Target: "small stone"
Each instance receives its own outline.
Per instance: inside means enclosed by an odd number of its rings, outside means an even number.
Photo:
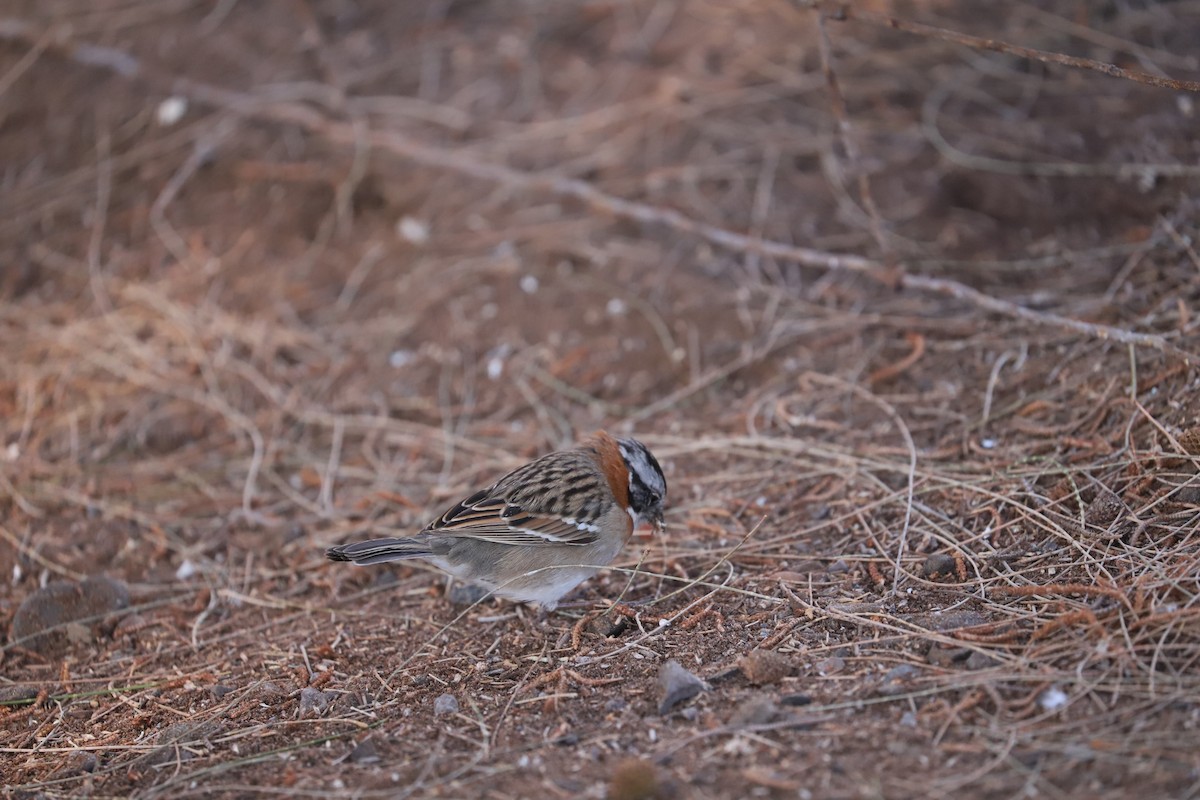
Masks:
[[[592,620],[588,626],[593,633],[605,638],[616,638],[622,635],[629,627],[629,622],[628,618],[621,616],[614,617],[610,616],[601,616]]]
[[[733,667],[723,670],[720,672],[709,676],[706,680],[710,687],[743,674],[740,665],[740,658],[739,663]]]
[[[35,699],[39,693],[37,689],[31,687],[13,686],[0,687],[0,707],[10,708],[23,705],[28,701]]]
[[[1051,686],[1040,694],[1038,698],[1039,705],[1046,711],[1056,711],[1065,707],[1069,701],[1069,696],[1061,689],[1055,686]]]
[[[651,762],[631,757],[617,764],[612,773],[607,788],[607,800],[659,800],[668,796],[656,769]]]
[[[846,667],[845,659],[835,656],[817,662],[815,666],[818,672],[823,676],[834,674],[840,672]]]
[[[436,698],[434,702],[434,714],[438,716],[448,715],[458,713],[459,709],[459,704],[455,696],[449,693],[444,693]]]
[[[71,771],[76,774],[94,772],[98,764],[97,758],[95,754],[91,752],[84,751],[73,753],[70,763]]]
[[[14,616],[10,632],[9,642],[40,653],[49,653],[66,648],[70,643],[89,644],[95,641],[93,626],[105,622],[107,617],[129,606],[130,598],[128,589],[123,582],[105,577],[89,577],[78,584],[67,582],[53,582],[29,595],[21,604]]]
[[[794,666],[793,660],[787,656],[776,651],[759,649],[749,652],[739,660],[738,665],[743,675],[752,683],[758,685],[765,685],[774,683],[792,674]]]
[[[276,701],[287,693],[273,681],[266,681],[253,688],[252,692],[252,696],[260,702],[265,704]]]
[[[795,693],[782,696],[779,701],[781,705],[797,707],[811,705],[814,701],[813,696],[801,693]]]
[[[623,711],[627,706],[625,699],[619,696],[614,696],[605,702],[605,710],[611,713]]]
[[[325,711],[337,696],[336,692],[326,692],[310,687],[304,687],[300,693],[300,704],[299,708],[301,717],[317,716]]]
[[[917,667],[911,664],[902,664],[893,668],[886,673],[883,678],[883,682],[887,682],[906,681],[918,675],[920,671]]]
[[[706,688],[706,684],[698,677],[684,668],[674,659],[670,659],[663,664],[659,671],[658,680],[661,692],[661,697],[659,707],[659,715],[666,715],[676,706],[694,697]]]
[[[968,648],[954,645],[934,642],[930,647],[926,655],[926,660],[930,665],[946,668],[964,663],[969,657],[972,651]]]
[[[368,764],[378,762],[381,760],[376,747],[372,738],[368,736],[358,743],[350,753],[348,757],[351,762]]]
[[[850,569],[850,565],[843,559],[838,559],[838,560],[829,565],[826,572],[833,573],[839,573],[848,572]]]
[[[904,727],[913,728],[917,728],[917,716],[910,710],[906,710],[899,721],[900,726]]]
[[[72,752],[64,759],[64,763],[53,773],[55,778],[68,778],[94,772],[98,765],[98,759],[93,752],[76,750]]]
[[[157,747],[144,755],[140,760],[149,766],[157,766],[191,760],[198,757],[198,750],[210,748],[209,738],[221,732],[224,726],[223,718],[217,718],[196,722],[187,721],[170,724],[158,731],[150,740]]]
[[[405,349],[399,349],[389,353],[389,366],[396,369],[403,368],[416,359],[417,355],[414,351]]]
[[[410,216],[403,216],[397,224],[396,230],[399,237],[412,244],[421,245],[427,243],[430,237],[430,230],[427,222]]]
[[[947,553],[935,553],[928,556],[923,564],[921,573],[923,578],[932,579],[956,575],[957,565],[955,559]]]
[[[759,694],[751,697],[741,703],[732,713],[729,720],[729,725],[737,727],[766,724],[772,721],[779,714],[779,706],[771,696],[764,694]]]
[[[209,689],[215,699],[221,700],[227,695],[234,691],[233,687],[226,686],[221,684],[215,684]]]
[[[158,124],[163,127],[171,127],[180,121],[186,113],[188,108],[188,101],[186,97],[176,95],[168,97],[161,101],[156,108],[155,116]]]
[[[1179,488],[1174,498],[1180,503],[1193,506],[1200,505],[1200,486],[1194,485],[1188,485]]]
[[[901,694],[908,690],[908,683],[920,674],[920,670],[912,664],[901,664],[888,671],[881,680],[880,693],[886,696]]]
[[[1124,502],[1111,490],[1105,488],[1100,490],[1084,512],[1084,521],[1086,525],[1106,528],[1120,516],[1126,509]]]
[[[999,662],[996,658],[981,651],[972,651],[970,655],[965,660],[964,664],[967,669],[974,670],[978,670],[987,669],[996,666]]]

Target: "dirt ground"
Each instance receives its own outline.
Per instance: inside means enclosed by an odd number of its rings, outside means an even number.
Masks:
[[[1200,94],[1153,79],[1200,79],[1200,4],[1179,2],[860,2],[842,20],[781,0],[538,1],[230,0],[8,0],[0,17],[0,782],[11,797],[860,798],[1200,796],[1200,222]],[[662,460],[670,482],[667,535],[633,540],[620,560],[547,617],[502,601],[455,604],[439,574],[417,563],[358,569],[324,561],[324,547],[384,530],[413,531],[446,505],[525,460],[601,427],[641,437]],[[663,710],[659,675],[670,658],[706,684],[696,696]],[[1134,75],[1025,57],[939,30],[1112,64]]]

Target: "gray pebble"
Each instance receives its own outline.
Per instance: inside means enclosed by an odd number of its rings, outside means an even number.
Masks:
[[[1127,509],[1121,498],[1109,489],[1103,488],[1096,496],[1086,509],[1084,518],[1085,524],[1102,527],[1107,526],[1118,518]]]
[[[737,727],[766,724],[772,721],[779,713],[779,706],[772,697],[766,694],[758,694],[751,697],[741,703],[733,712],[729,720],[729,725]]]
[[[157,747],[135,761],[151,766],[156,766],[187,761],[197,757],[196,751],[210,749],[209,738],[220,733],[224,727],[223,719],[218,718],[199,722],[186,721],[170,724],[160,730],[149,739]]]
[[[965,661],[965,668],[972,670],[978,670],[987,669],[996,666],[999,662],[996,658],[981,651],[972,651]]]
[[[275,683],[271,681],[266,681],[254,687],[251,694],[256,699],[263,703],[267,703],[276,700],[287,693]]]
[[[821,675],[830,675],[842,671],[845,667],[845,660],[837,655],[817,662],[815,666]]]
[[[375,763],[381,760],[376,747],[372,738],[368,736],[356,745],[349,755],[349,761],[357,763]]]
[[[922,576],[928,579],[940,577],[955,576],[957,569],[957,565],[955,560],[951,555],[943,553],[935,553],[928,556],[922,566]]]
[[[453,694],[445,693],[437,697],[434,703],[434,714],[438,716],[453,714],[459,712],[459,703]]]
[[[947,668],[963,663],[969,656],[971,652],[968,648],[935,642],[930,647],[926,655],[926,661],[932,665]]]
[[[98,765],[98,759],[94,753],[85,751],[75,751],[68,760],[66,767],[68,775],[74,774],[93,773]]]
[[[2,703],[7,707],[19,707],[22,701],[34,700],[39,694],[38,690],[32,687],[12,686],[0,687],[0,703]]]
[[[908,680],[918,675],[920,671],[917,667],[911,664],[902,664],[893,668],[886,673],[883,678],[884,683],[900,682]]]
[[[611,712],[618,712],[624,710],[627,705],[625,699],[619,696],[614,696],[605,703],[605,710]]]
[[[707,687],[703,680],[684,668],[674,659],[670,659],[663,664],[659,672],[658,679],[660,690],[659,715],[665,715],[678,705],[696,696]]]
[[[776,651],[756,649],[749,652],[739,660],[738,666],[742,674],[752,683],[758,685],[764,685],[774,683],[790,675],[794,667],[793,658]]]
[[[920,675],[920,670],[912,664],[901,664],[888,671],[882,678],[880,688],[881,694],[888,696],[902,693],[908,690],[910,681]]]
[[[310,687],[306,687],[300,691],[300,703],[299,708],[301,717],[321,715],[338,695],[334,692],[326,692]]]

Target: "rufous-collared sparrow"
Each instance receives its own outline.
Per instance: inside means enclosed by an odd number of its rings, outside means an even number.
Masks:
[[[601,430],[571,449],[549,453],[511,472],[492,485],[460,501],[413,537],[378,539],[330,547],[327,558],[363,565],[414,558],[427,560],[454,577],[481,586],[500,597],[553,609],[561,598],[615,558],[640,522],[649,521],[661,533],[666,482],[659,463],[644,444],[632,438],[615,438]]]

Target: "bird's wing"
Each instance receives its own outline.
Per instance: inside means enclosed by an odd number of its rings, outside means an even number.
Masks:
[[[500,483],[465,499],[448,510],[424,531],[432,534],[467,537],[500,544],[523,546],[558,545],[587,545],[596,542],[600,533],[600,526],[594,522],[539,511],[531,507],[533,503],[506,498],[498,490]]]

